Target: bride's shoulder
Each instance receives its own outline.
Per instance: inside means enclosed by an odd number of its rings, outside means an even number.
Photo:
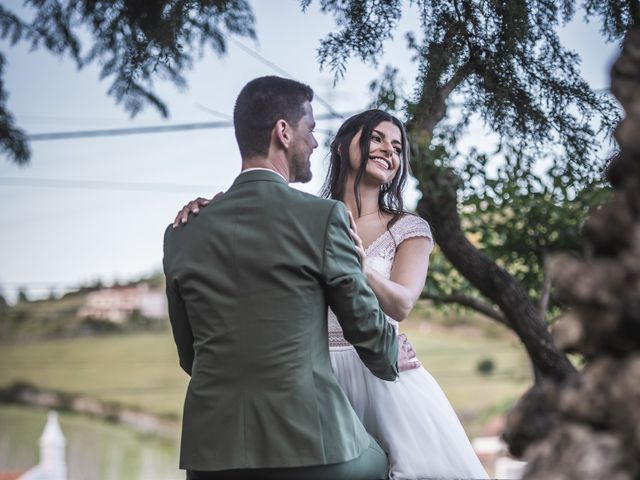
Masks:
[[[407,239],[417,237],[425,237],[433,241],[431,229],[427,221],[416,215],[408,213],[404,213],[392,226],[391,229],[398,244]]]
[[[431,232],[431,229],[427,221],[417,215],[409,213],[403,213],[393,226],[400,231],[410,231],[415,230],[423,232]]]

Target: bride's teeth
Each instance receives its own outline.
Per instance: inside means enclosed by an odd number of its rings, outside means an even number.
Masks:
[[[382,166],[386,169],[389,170],[390,168],[390,164],[384,160],[377,158],[373,158],[372,160],[376,162],[378,164]]]

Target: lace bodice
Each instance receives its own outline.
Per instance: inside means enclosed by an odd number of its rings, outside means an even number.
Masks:
[[[431,231],[428,223],[419,217],[407,214],[400,218],[391,228],[387,230],[369,245],[365,252],[367,263],[377,272],[388,279],[390,276],[397,248],[404,240],[415,237],[426,237],[431,240],[428,255],[432,252],[433,242]],[[329,345],[331,350],[354,348],[344,339],[342,330],[334,313],[329,309],[328,319],[329,339]],[[398,330],[398,323],[387,316],[388,321]]]

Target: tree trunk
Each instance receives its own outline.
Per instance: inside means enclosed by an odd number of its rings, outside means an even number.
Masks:
[[[418,213],[423,217],[428,219],[433,229],[435,239],[446,258],[480,292],[498,306],[506,319],[507,325],[514,330],[524,345],[531,359],[537,376],[558,380],[563,379],[575,371],[565,355],[556,348],[543,318],[543,313],[518,280],[483,254],[467,240],[461,227],[457,209],[456,191],[452,174],[441,175],[432,169],[437,178],[419,179],[420,185],[424,195],[418,206]]]
[[[537,303],[533,301],[522,284],[505,270],[483,254],[467,240],[462,229],[457,209],[457,184],[459,180],[452,171],[436,167],[428,154],[435,126],[446,116],[446,102],[449,95],[477,69],[477,60],[472,51],[468,60],[446,81],[441,81],[442,71],[428,70],[424,79],[420,97],[414,108],[415,115],[406,123],[412,143],[412,169],[423,195],[417,209],[419,214],[431,223],[435,239],[446,258],[469,282],[501,310],[508,326],[520,337],[531,359],[537,380],[544,378],[561,380],[576,371],[564,354],[556,348],[544,320],[544,315]],[[437,44],[430,47],[431,55],[443,55]]]

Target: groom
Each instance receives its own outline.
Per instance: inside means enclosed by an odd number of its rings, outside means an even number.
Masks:
[[[327,305],[336,313],[347,340],[353,344],[365,365],[377,376],[388,381],[397,378],[397,342],[393,328],[387,322],[365,278],[350,235],[346,207],[340,202],[321,199],[290,188],[287,183],[311,180],[309,157],[318,144],[313,134],[315,124],[311,107],[313,92],[307,85],[277,77],[261,77],[246,84],[237,99],[234,112],[234,128],[242,159],[242,171],[228,191],[211,202],[199,215],[179,229],[167,228],[164,240],[164,260],[170,320],[181,366],[191,377],[185,400],[180,461],[189,479],[385,479],[388,468],[386,454],[365,430],[336,381],[330,364],[327,334]]]

